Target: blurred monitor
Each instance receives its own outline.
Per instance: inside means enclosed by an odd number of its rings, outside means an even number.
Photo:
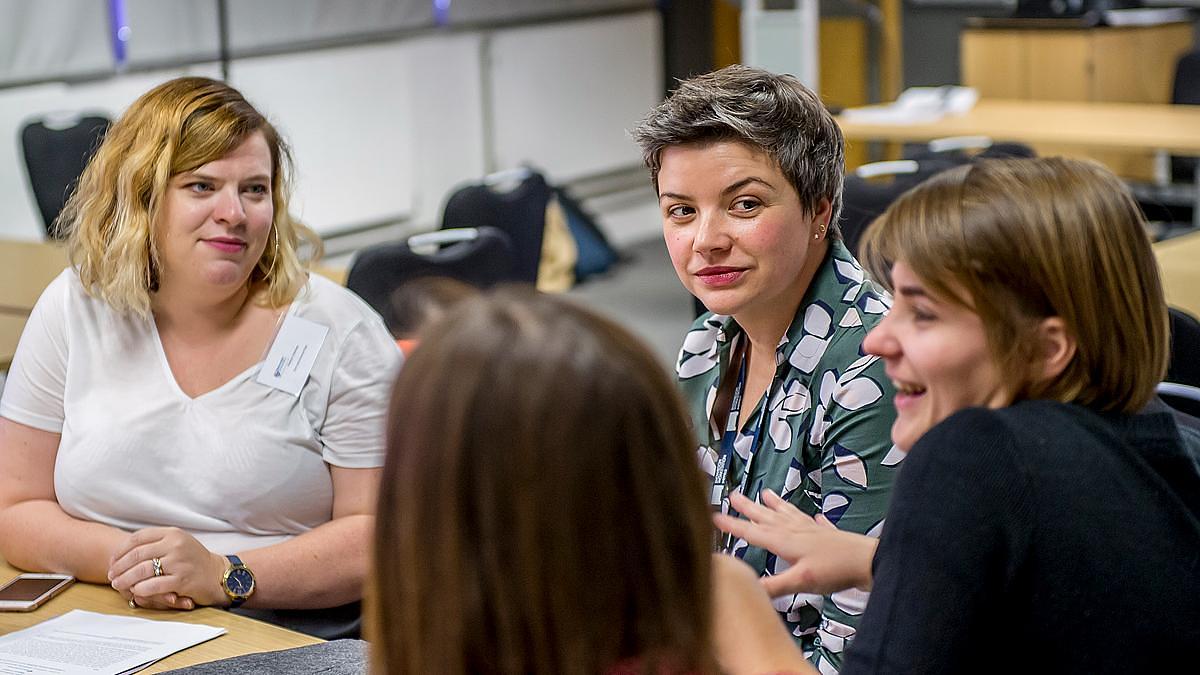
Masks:
[[[1138,8],[1143,6],[1141,0],[1018,0],[1016,9],[1012,18],[1072,18],[1093,15],[1098,19],[1105,12],[1109,10]]]

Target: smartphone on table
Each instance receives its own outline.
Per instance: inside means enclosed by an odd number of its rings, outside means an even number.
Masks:
[[[0,611],[13,611],[28,612],[36,609],[72,584],[75,579],[72,575],[54,574],[22,573],[0,587]]]

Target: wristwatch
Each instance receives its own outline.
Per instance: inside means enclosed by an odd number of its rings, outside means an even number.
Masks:
[[[231,601],[230,608],[236,608],[242,605],[254,592],[256,587],[254,574],[236,555],[226,555],[232,565],[224,571],[221,582],[223,591]]]

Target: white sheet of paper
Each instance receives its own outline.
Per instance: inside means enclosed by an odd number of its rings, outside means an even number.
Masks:
[[[0,637],[0,674],[43,675],[116,675],[141,669],[176,652],[206,641],[225,633],[224,628],[205,625],[152,620],[76,610],[67,613],[23,630]]]
[[[279,330],[258,374],[257,382],[281,390],[294,396],[298,396],[306,381],[329,330],[329,327],[292,315],[288,315]]]

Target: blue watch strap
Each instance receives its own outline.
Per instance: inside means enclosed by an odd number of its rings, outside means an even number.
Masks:
[[[230,575],[234,570],[240,568],[248,572],[249,571],[237,555],[227,554],[226,557],[230,562],[232,566],[223,579],[222,584],[224,590],[231,603],[229,608],[234,609],[239,608],[249,596],[238,596],[231,592],[227,583]]]

